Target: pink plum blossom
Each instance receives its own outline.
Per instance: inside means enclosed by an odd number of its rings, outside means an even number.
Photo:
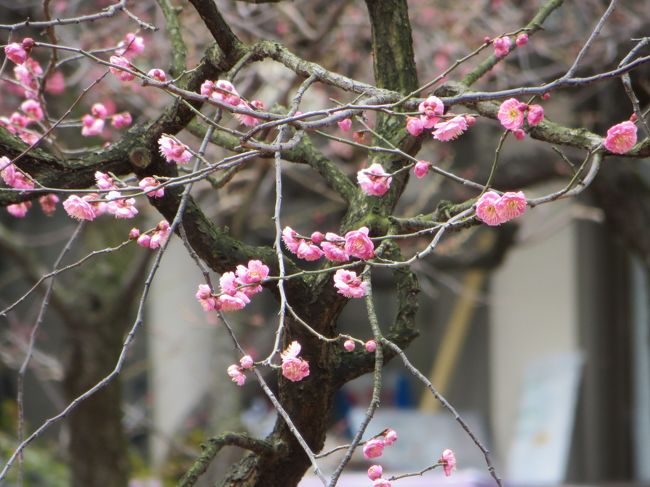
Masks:
[[[127,82],[133,80],[135,77],[135,75],[120,68],[131,69],[132,67],[131,63],[125,57],[119,56],[111,56],[109,60],[113,66],[109,67],[110,72],[117,77],[120,81]]]
[[[297,250],[300,243],[300,239],[298,236],[297,232],[287,225],[282,232],[282,239],[284,243],[288,250],[295,254]]]
[[[441,458],[440,456],[439,462],[443,467],[444,473],[446,476],[450,476],[452,472],[456,467],[456,459],[454,453],[451,449],[445,449],[442,453]]]
[[[119,49],[115,52],[120,56],[123,56],[127,58],[131,58],[143,52],[145,48],[144,41],[142,37],[138,36],[133,33],[127,33],[124,40],[119,43],[118,46]]]
[[[430,129],[439,121],[439,117],[444,113],[444,103],[437,97],[432,95],[418,105],[418,110],[421,114],[420,119],[423,125],[423,128]]]
[[[137,238],[137,244],[142,247],[147,248],[151,248],[151,236],[147,234],[143,234],[138,237]]]
[[[343,131],[346,132],[350,131],[352,126],[352,121],[350,118],[346,118],[337,122],[338,127]]]
[[[299,236],[292,228],[287,226],[283,229],[282,238],[287,249],[302,259],[309,261],[318,260],[323,255],[323,251],[318,246],[307,240]]]
[[[139,181],[138,185],[145,193],[148,197],[153,198],[159,198],[164,196],[164,187],[160,187],[157,189],[153,189],[160,185],[159,181],[153,177],[146,177]]]
[[[509,130],[515,130],[519,129],[523,126],[524,118],[524,110],[521,105],[526,106],[514,98],[511,98],[504,101],[500,106],[497,116],[503,127]]]
[[[481,195],[476,204],[476,215],[478,219],[491,226],[496,226],[502,223],[501,219],[497,210],[497,204],[500,198],[500,197],[495,191],[487,191]]]
[[[62,71],[56,71],[47,78],[45,86],[45,91],[53,95],[57,95],[62,94],[65,89],[65,80]]]
[[[191,160],[192,154],[184,144],[178,142],[172,138],[166,135],[162,135],[158,141],[160,153],[165,157],[168,162],[176,162],[181,164],[185,164]]]
[[[213,295],[209,285],[205,284],[200,284],[196,293],[195,296],[204,311],[212,311],[218,309],[218,304],[217,299]]]
[[[224,311],[234,311],[243,309],[250,301],[248,297],[242,292],[240,292],[233,296],[228,294],[224,294],[220,295],[217,299],[218,303],[220,309]]]
[[[249,297],[252,297],[253,295],[262,291],[262,287],[258,285],[253,287],[251,284],[259,283],[268,277],[269,272],[269,268],[259,260],[250,260],[246,266],[238,265],[236,269],[236,273],[239,284],[246,286],[241,288],[241,291]]]
[[[419,118],[413,117],[407,117],[406,124],[406,129],[409,134],[415,137],[419,136],[424,130],[424,124]]]
[[[298,357],[301,351],[301,345],[296,341],[294,341],[281,353],[282,363],[281,367],[282,371],[282,375],[290,381],[295,382],[299,381],[308,376],[310,372],[308,362]]]
[[[56,210],[56,206],[59,201],[58,196],[53,194],[48,194],[43,196],[39,197],[38,201],[44,214],[50,216],[54,214]]]
[[[70,217],[79,220],[94,220],[97,215],[96,211],[90,203],[76,195],[70,195],[63,203],[63,207]]]
[[[22,65],[26,61],[28,54],[21,44],[13,42],[4,47],[5,55],[13,62],[18,65]]]
[[[257,125],[260,121],[260,119],[252,115],[236,113],[235,115],[238,120],[244,125],[249,127],[253,127]],[[238,108],[246,108],[252,110],[264,110],[265,106],[263,102],[259,100],[252,100],[250,105],[242,101],[238,106]]]
[[[94,117],[102,119],[105,119],[108,115],[108,111],[104,104],[100,103],[95,103],[91,108],[91,113]]]
[[[527,33],[526,32],[522,32],[516,36],[515,42],[518,47],[522,47],[528,43],[529,37]]]
[[[124,198],[119,191],[110,191],[107,196],[107,212],[119,219],[129,219],[134,217],[139,213],[135,205],[135,198]]]
[[[530,126],[535,126],[542,122],[544,118],[544,110],[542,106],[537,104],[529,105],[527,115],[527,121]]]
[[[449,120],[441,122],[435,124],[435,131],[431,133],[435,139],[444,142],[454,140],[468,129],[468,125],[465,116],[461,115],[458,115]]]
[[[342,237],[332,232],[326,232],[324,241],[322,241],[321,246],[325,256],[329,260],[335,262],[347,262],[350,258],[345,249],[346,240]]]
[[[356,257],[363,260],[367,260],[374,257],[374,245],[368,236],[369,232],[368,228],[364,226],[354,231],[347,232],[345,236],[345,251],[349,256]]]
[[[367,352],[372,353],[376,350],[377,346],[375,340],[368,340],[364,345],[365,348]]]
[[[300,239],[297,251],[295,252],[298,257],[305,260],[310,261],[318,260],[319,258],[323,256],[323,251],[316,245],[304,239]]]
[[[392,181],[392,177],[386,173],[381,165],[377,163],[374,163],[368,168],[358,171],[357,176],[357,180],[360,187],[365,194],[372,196],[383,196],[389,189]]]
[[[346,339],[343,345],[344,349],[349,352],[353,351],[355,348],[355,344],[354,340],[348,339],[347,341]]]
[[[21,218],[25,217],[32,204],[30,201],[23,202],[9,205],[5,208],[12,216],[17,218]]]
[[[385,443],[388,447],[389,446],[393,444],[397,441],[398,435],[397,437],[397,432],[393,429],[392,428],[388,428],[384,433],[384,437]]]
[[[245,293],[238,289],[239,283],[234,272],[227,272],[222,274],[220,281],[221,293],[218,298],[219,308],[225,311],[230,311],[243,309],[250,301],[249,297]]]
[[[151,236],[149,243],[149,248],[154,249],[158,248],[163,245],[164,245],[168,238],[171,233],[171,228],[169,224],[166,220],[161,220],[157,225],[154,231]]]
[[[381,465],[375,464],[368,468],[367,474],[370,480],[375,480],[379,478],[380,478],[383,473],[383,469]]]
[[[337,289],[338,293],[348,298],[360,298],[366,295],[367,291],[367,283],[363,282],[361,278],[357,276],[356,272],[343,269],[336,270],[334,277],[334,285]]]
[[[509,36],[504,36],[494,39],[493,44],[494,49],[496,57],[502,57],[508,54],[510,50],[512,42]]]
[[[105,190],[109,190],[116,189],[115,183],[112,177],[108,174],[100,171],[96,171],[94,175],[96,181],[96,185],[98,189]]]
[[[156,68],[152,68],[154,69],[149,70],[147,74],[147,76],[156,80],[160,82],[165,82],[167,78],[165,73],[162,69]]]
[[[31,121],[27,116],[23,115],[18,112],[13,112],[11,115],[9,120],[12,125],[19,128],[24,128],[28,126]]]
[[[381,456],[385,447],[385,442],[383,438],[372,438],[365,443],[363,447],[363,454],[366,459],[376,458]]]
[[[246,378],[245,374],[242,371],[240,367],[236,364],[231,364],[227,369],[227,373],[230,378],[234,382],[239,386],[243,386],[245,384]]]
[[[519,191],[520,192],[506,192],[500,197],[496,204],[496,208],[499,218],[502,223],[513,219],[524,214],[527,206],[527,201],[523,192]]]
[[[239,106],[241,99],[237,91],[232,83],[226,80],[219,80],[215,82],[207,80],[201,85],[200,92],[202,95],[210,97],[211,99],[220,101],[233,106]]]
[[[127,127],[131,125],[132,121],[132,115],[128,112],[124,112],[113,115],[111,123],[113,127],[118,128]]]
[[[414,174],[416,178],[420,179],[424,177],[428,174],[430,168],[430,164],[428,161],[420,160],[415,165],[413,171],[414,169]]]
[[[17,189],[32,189],[34,185],[33,181],[26,176],[23,172],[16,168],[6,156],[2,156],[0,159],[0,175],[5,183],[10,187]]]
[[[40,103],[36,100],[28,99],[21,103],[20,109],[25,113],[32,119],[38,121],[42,121],[44,118],[44,114]]]
[[[609,151],[616,154],[625,154],[637,143],[637,127],[632,121],[625,121],[609,128],[604,143],[605,148]]]
[[[240,365],[243,370],[250,369],[254,366],[254,361],[250,355],[244,355],[240,360]]]
[[[101,135],[104,128],[105,123],[103,119],[94,117],[91,115],[87,114],[82,117],[82,128],[81,135],[87,137]]]
[[[492,226],[496,226],[511,220],[525,213],[527,202],[523,192],[507,192],[500,196],[495,192],[489,191],[481,196],[476,204],[476,214],[479,219],[488,225]]]

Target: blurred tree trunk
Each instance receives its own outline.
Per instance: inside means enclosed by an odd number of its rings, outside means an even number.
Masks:
[[[71,288],[66,290],[74,318],[65,321],[69,335],[70,351],[65,368],[64,387],[67,401],[71,401],[92,387],[113,370],[120,354],[125,334],[134,320],[134,307],[143,279],[144,270],[150,256],[137,247],[122,249],[118,252],[101,257],[91,265],[85,267]],[[72,482],[72,487],[127,487],[129,478],[128,450],[122,423],[122,384],[119,375],[110,384],[80,404],[69,416],[70,439],[69,454]],[[88,249],[102,248],[101,242],[115,241],[125,234],[123,225],[98,225],[87,229],[83,248]]]

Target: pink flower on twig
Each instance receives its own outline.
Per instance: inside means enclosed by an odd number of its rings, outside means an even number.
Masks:
[[[334,276],[334,285],[337,289],[339,294],[349,298],[360,298],[366,295],[367,291],[367,285],[355,272],[344,269],[338,269]]]
[[[309,363],[301,358],[298,357],[301,351],[301,345],[296,341],[294,341],[281,353],[282,363],[281,367],[283,376],[292,382],[296,382],[301,380],[309,375]]]
[[[605,148],[609,151],[616,154],[625,154],[637,143],[637,127],[632,121],[625,121],[609,128],[604,143]]]

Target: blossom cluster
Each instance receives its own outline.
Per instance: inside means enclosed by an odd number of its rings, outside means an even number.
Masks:
[[[160,152],[169,163],[173,162],[181,164],[187,164],[191,159],[193,154],[189,151],[188,147],[171,137],[163,134],[159,139],[158,142]]]
[[[81,135],[87,137],[101,135],[105,126],[105,122],[109,117],[109,112],[105,105],[101,103],[95,103],[91,108],[91,112],[82,116],[82,128]],[[123,112],[110,116],[111,124],[114,128],[121,128],[130,126],[132,122],[132,118],[130,112]]]
[[[15,189],[26,190],[33,189],[34,183],[31,178],[16,167],[8,157],[2,156],[0,159],[0,176],[7,186]],[[58,196],[51,194],[47,194],[37,198],[42,210],[47,216],[51,216],[56,210],[56,205],[59,201]],[[32,205],[32,201],[25,201],[9,205],[5,208],[11,216],[18,218],[24,218]]]
[[[153,250],[159,248],[164,245],[171,233],[171,228],[169,222],[166,220],[161,220],[153,230],[149,232],[141,233],[139,229],[134,226],[129,233],[129,238],[136,241],[139,246]]]
[[[507,192],[501,195],[493,191],[487,191],[481,195],[476,204],[476,215],[478,219],[490,226],[496,226],[513,219],[525,213],[527,202],[523,192]]]
[[[393,445],[397,440],[397,434],[395,430],[388,428],[382,434],[367,441],[365,443],[363,447],[363,454],[366,459],[376,458],[382,455],[385,447]]]
[[[203,82],[200,88],[201,95],[206,96],[212,99],[240,109],[255,110],[262,110],[266,107],[263,102],[259,100],[254,100],[248,103],[241,97],[232,83],[226,80],[217,80],[216,82],[209,80]],[[244,114],[236,114],[236,116],[243,125],[253,127],[259,123],[259,119],[252,115]]]
[[[135,56],[144,52],[145,47],[143,38],[132,33],[128,33],[125,37],[119,44],[115,55],[110,57],[110,62],[113,66],[108,67],[110,71],[114,76],[121,81],[126,82],[133,80],[135,75],[124,69],[133,70],[133,67],[130,61]]]
[[[244,386],[246,379],[244,372],[246,370],[252,369],[254,365],[254,361],[250,355],[244,355],[240,360],[239,364],[234,364],[230,365],[227,369],[227,373],[230,378],[234,382],[239,386]]]
[[[504,128],[512,131],[515,137],[520,140],[525,137],[525,132],[521,129],[526,121],[529,127],[535,126],[541,123],[544,118],[544,110],[541,105],[533,104],[530,105],[519,101],[513,97],[502,102],[498,111],[497,117]]]
[[[419,104],[418,110],[420,114],[418,117],[407,117],[406,124],[406,130],[414,137],[419,136],[425,130],[434,128],[432,135],[434,139],[444,142],[454,140],[475,123],[474,117],[466,114],[456,115],[452,116],[448,115],[446,120],[442,120],[445,108],[443,102],[437,97],[432,95]]]
[[[367,352],[371,353],[375,351],[377,346],[375,340],[369,340],[363,345]],[[351,339],[346,339],[343,345],[345,350],[350,352],[354,350],[356,347],[355,341]]]
[[[301,259],[309,261],[317,260],[323,256],[333,262],[346,262],[354,257],[365,261],[374,257],[374,244],[368,235],[369,231],[367,227],[362,227],[357,230],[347,232],[343,238],[332,232],[323,233],[314,231],[309,238],[301,236],[292,228],[287,226],[282,230],[282,238],[287,249]]]
[[[214,295],[209,285],[205,284],[199,285],[195,296],[204,311],[210,311],[217,310],[230,311],[243,309],[250,301],[252,296],[262,291],[261,282],[268,277],[269,271],[268,267],[258,260],[250,260],[246,266],[238,265],[235,272],[230,271],[223,274],[220,278],[220,294]]]
[[[366,195],[373,196],[383,196],[390,188],[392,178],[390,174],[386,173],[381,165],[377,163],[373,163],[370,167],[360,170],[357,174],[357,181],[361,189]]]

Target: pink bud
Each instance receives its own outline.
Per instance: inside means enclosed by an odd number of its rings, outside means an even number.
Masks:
[[[345,341],[343,345],[344,349],[349,352],[353,351],[355,348],[355,343],[353,340],[349,339]]]
[[[21,43],[23,48],[27,51],[29,52],[35,44],[34,40],[31,38],[27,37],[23,39]]]
[[[528,34],[524,32],[523,32],[518,35],[517,36],[515,41],[517,46],[521,47],[527,44],[528,42]]]
[[[319,244],[324,241],[325,235],[320,232],[316,231],[311,234],[310,238],[313,243],[318,245]]]
[[[547,100],[551,98],[551,97],[550,93],[547,92],[542,95],[542,99],[545,100]]]
[[[375,464],[368,468],[367,474],[368,474],[369,479],[374,481],[375,480],[381,477],[383,470],[382,466],[380,465]]]
[[[142,247],[148,248],[150,247],[151,237],[147,234],[141,234],[137,239],[137,244]]]
[[[388,428],[384,433],[384,438],[386,445],[390,446],[391,445],[397,441],[397,435],[396,431],[390,428]]]
[[[525,133],[524,131],[520,129],[517,129],[513,131],[513,134],[517,140],[522,140],[524,139],[526,134]]]
[[[420,160],[415,164],[414,169],[414,173],[416,177],[416,178],[420,179],[424,177],[425,177],[428,172],[430,167],[429,162],[422,160]]]
[[[164,71],[160,69],[156,68],[150,70],[146,75],[156,80],[161,82],[165,82],[166,80],[166,75]]]
[[[367,352],[371,353],[375,351],[377,347],[377,345],[375,341],[374,340],[370,340],[365,343],[365,348]]]
[[[249,369],[253,367],[254,363],[253,358],[249,355],[244,355],[240,360],[240,365],[242,369]]]
[[[139,238],[140,236],[140,230],[137,228],[135,227],[131,229],[129,233],[129,239],[131,240],[135,240]]]

